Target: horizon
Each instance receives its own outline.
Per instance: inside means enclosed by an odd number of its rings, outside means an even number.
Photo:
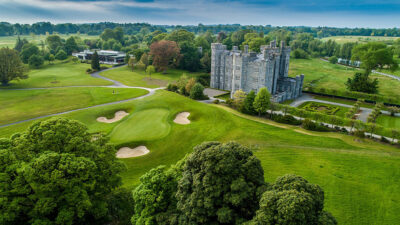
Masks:
[[[91,0],[58,0],[54,1],[46,0],[0,0],[0,20],[11,23],[30,24],[38,22],[47,21],[54,24],[67,23],[83,24],[88,23],[98,23],[104,21],[108,21],[116,23],[147,23],[155,25],[191,25],[195,26],[200,23],[205,25],[232,24],[251,25],[290,26],[352,28],[397,28],[400,17],[400,3],[393,0],[368,0],[361,3],[354,0],[325,1],[321,0],[307,0],[300,2],[293,0],[270,1],[266,0],[225,0],[201,1],[163,0],[103,0],[99,1]]]

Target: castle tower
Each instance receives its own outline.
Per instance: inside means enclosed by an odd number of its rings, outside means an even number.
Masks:
[[[222,83],[224,79],[224,75],[225,70],[222,56],[225,50],[226,50],[226,46],[221,44],[222,43],[212,43],[211,47],[212,51],[211,60],[211,76],[210,87],[218,89],[222,89]]]

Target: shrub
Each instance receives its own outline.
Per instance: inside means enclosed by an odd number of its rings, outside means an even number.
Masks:
[[[212,102],[215,104],[219,104],[220,100],[219,102],[219,99],[216,99]]]
[[[231,107],[233,104],[233,100],[229,98],[229,99],[226,100],[226,104]]]
[[[29,58],[28,62],[30,67],[38,68],[43,65],[44,61],[43,57],[39,55],[33,55]]]
[[[353,135],[357,137],[364,138],[365,136],[365,132],[362,130],[355,130],[353,133]]]
[[[86,71],[86,73],[90,73],[88,74],[93,73],[93,70],[90,68],[88,68]]]
[[[101,66],[100,69],[101,70],[105,70],[109,68],[105,66]]]
[[[59,60],[64,60],[68,58],[66,57],[68,57],[66,52],[62,50],[60,50],[60,52],[59,50],[55,56],[56,59]]]
[[[330,129],[320,124],[318,124],[314,122],[309,119],[305,119],[302,123],[302,127],[305,129],[315,131],[325,132],[330,131]]]
[[[307,59],[309,57],[308,53],[301,49],[297,49],[292,52],[294,53],[292,53],[294,58],[299,59]]]
[[[336,64],[338,62],[338,58],[336,56],[332,56],[329,58],[329,62],[333,64]]]
[[[286,115],[274,114],[273,116],[272,114],[272,119],[277,122],[282,123],[293,125],[301,125],[302,123],[302,121],[297,119],[291,115]]]
[[[199,84],[201,83],[197,83],[191,88],[190,93],[190,98],[197,100],[200,100],[205,98],[204,94],[203,93],[204,89],[203,85]]]

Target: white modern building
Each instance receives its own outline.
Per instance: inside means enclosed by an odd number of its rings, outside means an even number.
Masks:
[[[107,50],[84,50],[83,52],[73,53],[72,55],[80,59],[81,60],[90,60],[95,51],[97,51],[99,58],[99,62],[102,64],[110,64],[112,65],[124,63],[124,58],[125,60],[126,53],[122,52]]]

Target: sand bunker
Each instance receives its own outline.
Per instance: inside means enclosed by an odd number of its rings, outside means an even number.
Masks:
[[[190,120],[188,118],[190,114],[189,112],[182,112],[178,114],[174,120],[175,123],[180,124],[184,124],[182,125],[189,124],[190,124]]]
[[[117,111],[115,114],[114,118],[110,119],[108,119],[105,117],[98,117],[97,120],[98,122],[107,123],[113,123],[118,121],[122,119],[126,116],[130,114],[124,111]]]
[[[128,147],[124,147],[120,148],[116,154],[116,157],[119,158],[127,158],[136,157],[148,154],[150,152],[147,148],[146,146],[139,146],[137,147],[132,149]]]

